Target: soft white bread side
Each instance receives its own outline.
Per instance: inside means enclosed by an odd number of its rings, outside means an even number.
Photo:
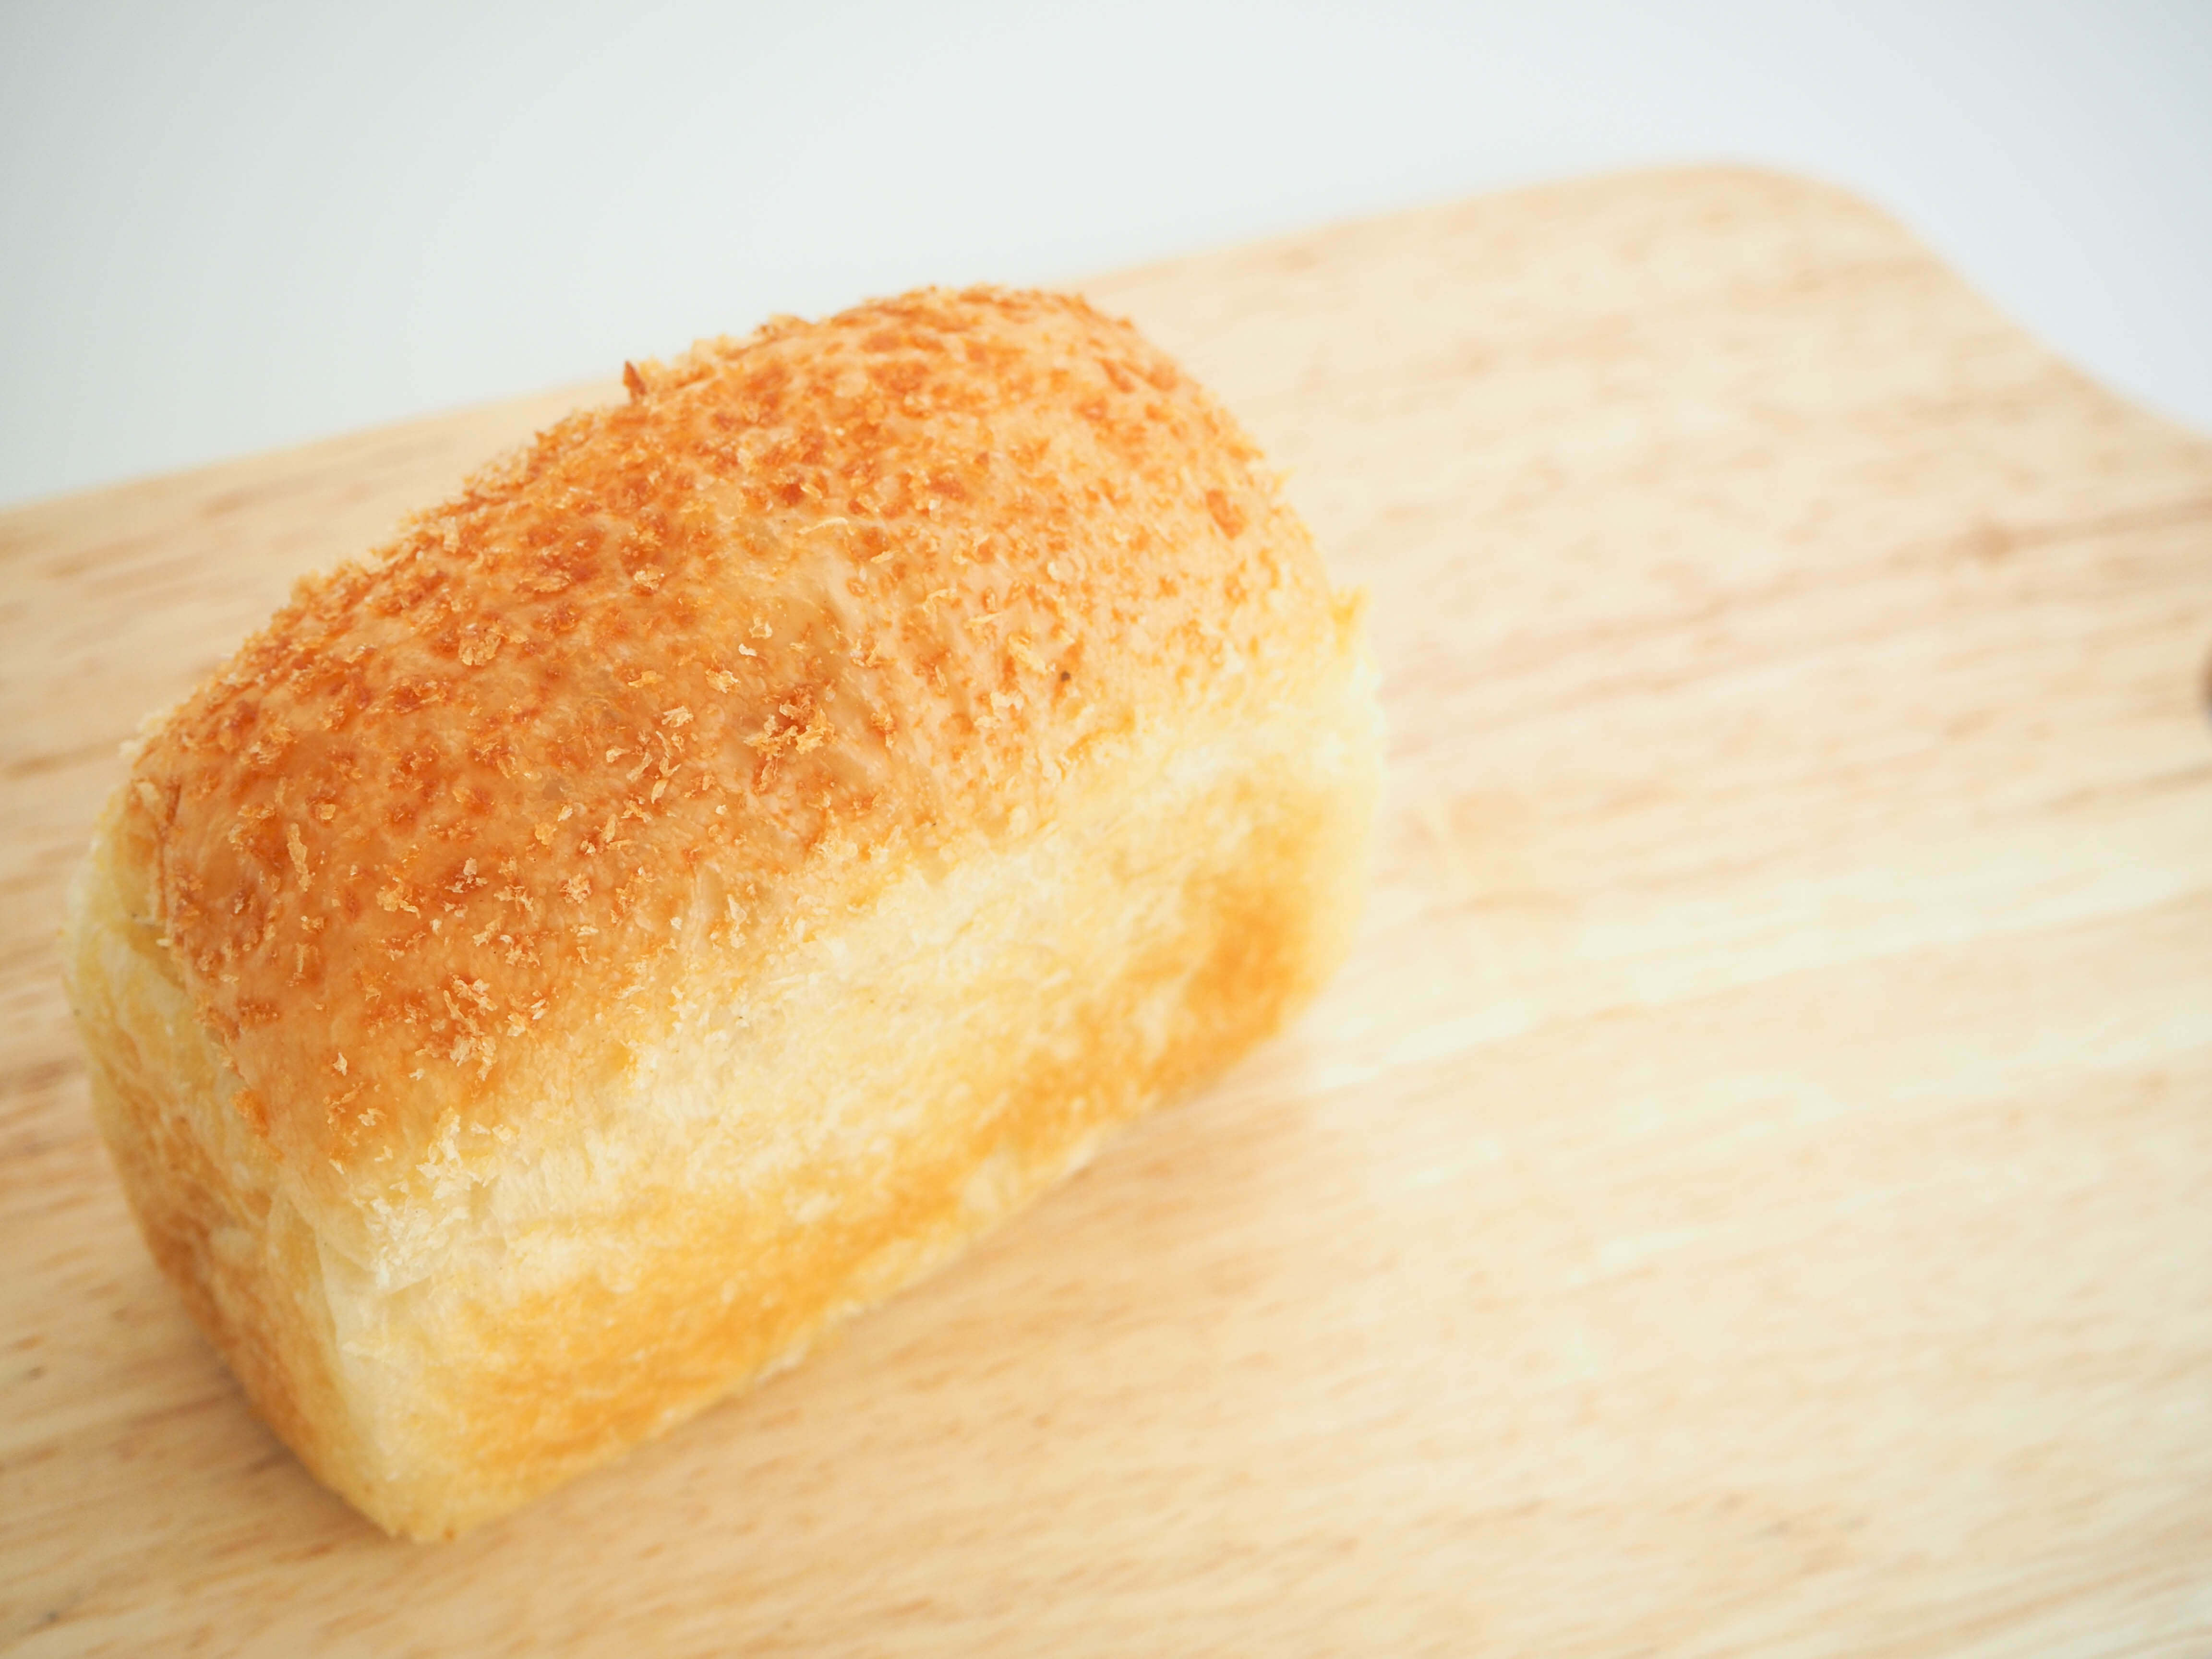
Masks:
[[[1358,620],[1233,422],[1134,331],[1058,295],[924,292],[629,370],[629,402],[563,422],[369,561],[316,580],[146,740],[74,888],[67,963],[102,1127],[152,1249],[265,1417],[318,1475],[390,1530],[448,1536],[617,1453],[801,1352],[824,1322],[889,1294],[1082,1161],[1104,1130],[1218,1070],[1309,997],[1349,945],[1379,768],[1379,730]]]

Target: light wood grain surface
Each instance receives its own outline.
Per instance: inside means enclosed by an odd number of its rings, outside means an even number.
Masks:
[[[2212,1651],[2212,446],[2108,397],[2004,322],[1880,214],[1814,185],[1703,171],[1564,185],[1335,229],[1093,283],[1221,392],[1272,452],[1341,575],[1369,586],[1394,737],[1382,859],[1360,951],[1304,1024],[1205,1096],[1128,1133],[1084,1176],[933,1283],[860,1323],[806,1366],[485,1533],[441,1547],[389,1542],[316,1486],[256,1422],[147,1260],[94,1139],[55,969],[60,892],[127,733],[216,662],[302,571],[362,549],[573,398],[523,403],[20,510],[0,519],[0,1646],[19,1652],[1915,1654],[2171,1656]]]

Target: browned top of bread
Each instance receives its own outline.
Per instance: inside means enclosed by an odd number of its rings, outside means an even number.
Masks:
[[[309,1174],[414,1157],[454,1118],[493,1129],[503,1078],[547,1046],[649,1018],[655,964],[684,950],[756,951],[866,893],[873,871],[943,857],[957,838],[1024,834],[1070,769],[1112,759],[1152,717],[1265,694],[1271,664],[1308,660],[1331,607],[1318,558],[1232,420],[1133,330],[1067,296],[975,289],[922,292],[626,369],[629,402],[566,419],[367,560],[315,579],[150,737],[136,763],[124,834],[177,971],[245,1084],[240,1107],[284,1162]]]

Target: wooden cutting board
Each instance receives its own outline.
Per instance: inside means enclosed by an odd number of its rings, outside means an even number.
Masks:
[[[502,1524],[444,1547],[390,1542],[317,1487],[258,1424],[148,1261],[94,1139],[55,969],[61,890],[129,732],[215,664],[302,571],[360,550],[576,397],[536,399],[21,509],[0,518],[0,1646],[25,1653],[1330,1653],[2176,1655],[2212,1650],[2212,445],[2108,396],[2013,328],[1880,213],[1820,185],[1705,170],[1571,184],[1333,229],[1093,283],[1222,392],[1282,466],[1339,574],[1369,586],[1394,735],[1379,872],[1358,955],[1304,1023],[1203,1097],[1130,1132],[1068,1189],[796,1371]]]

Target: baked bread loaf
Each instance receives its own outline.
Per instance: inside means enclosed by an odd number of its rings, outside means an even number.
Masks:
[[[268,1421],[318,1476],[391,1531],[448,1536],[605,1459],[800,1353],[823,1325],[903,1285],[1084,1160],[1105,1129],[1213,1074],[1306,1000],[1348,947],[1379,771],[1377,717],[1356,599],[1332,592],[1316,549],[1234,422],[1136,331],[1066,296],[982,289],[922,292],[625,369],[629,401],[562,421],[365,561],[309,580],[226,667],[143,735],[73,890],[66,958],[100,1124],[152,1251]]]

